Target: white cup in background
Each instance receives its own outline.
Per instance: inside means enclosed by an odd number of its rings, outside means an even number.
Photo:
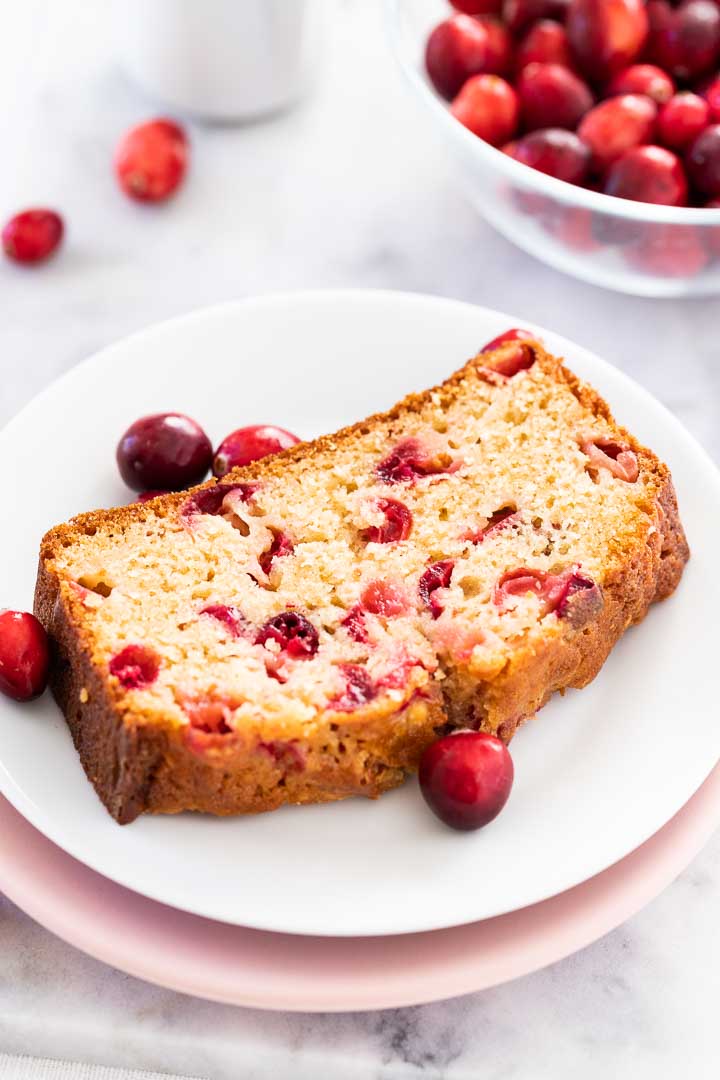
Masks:
[[[207,120],[234,121],[249,119],[287,107],[296,101],[307,87],[317,56],[322,0],[122,0],[115,0],[113,30],[117,51],[125,71],[149,95],[164,105]]]

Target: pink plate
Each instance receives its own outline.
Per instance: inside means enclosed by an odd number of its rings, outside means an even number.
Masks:
[[[320,938],[262,932],[207,920],[154,902],[107,880],[63,852],[36,830],[0,796],[0,888],[33,918],[78,948],[126,972],[164,986],[212,1000],[258,1008],[299,1011],[365,1010],[418,1004],[488,988],[536,970],[585,947],[626,920],[667,886],[702,848],[720,822],[720,764],[677,815],[640,848],[604,872],[552,899],[497,918],[446,930],[378,938]]]

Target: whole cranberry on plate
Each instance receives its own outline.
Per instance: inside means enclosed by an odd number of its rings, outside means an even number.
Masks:
[[[212,444],[199,424],[188,416],[178,413],[160,413],[143,417],[133,423],[123,435],[118,444],[116,455],[118,466],[123,479],[132,489],[140,492],[150,490],[180,490],[200,481],[205,477],[212,460]]]
[[[524,67],[515,83],[523,126],[527,131],[542,128],[566,128],[574,130],[583,117],[594,104],[593,95],[586,83],[566,67],[552,63],[534,64]]]
[[[504,743],[494,736],[476,731],[463,730],[439,739],[428,747],[422,755],[419,768],[419,781],[422,794],[429,807],[444,823],[457,830],[468,831],[480,828],[488,824],[500,813],[510,794],[514,776],[512,759]]]
[[[5,254],[16,263],[33,264],[46,260],[56,251],[62,240],[64,229],[62,218],[53,209],[35,208],[23,211],[11,217],[2,230],[2,244]]]
[[[566,26],[572,50],[579,68],[588,78],[601,82],[606,81],[633,62],[640,54],[648,34],[648,19],[643,0],[571,0],[566,21]]]
[[[479,137],[495,146],[499,146],[511,139],[518,125],[518,101],[516,92],[508,82],[498,76],[485,74],[472,77],[466,82],[451,106],[451,112],[461,123]]]
[[[491,29],[480,20],[463,14],[458,14],[450,17],[434,28],[427,41],[425,59],[428,75],[438,93],[449,100],[455,97],[469,77],[477,74],[500,72],[508,59],[497,53],[497,41]],[[504,28],[497,24],[502,34],[507,34]]]
[[[17,701],[27,701],[42,694],[47,684],[49,664],[49,646],[46,632],[34,615],[24,612],[5,610],[0,613],[0,692]]]
[[[133,128],[123,136],[116,150],[114,162],[115,173],[123,191],[133,199],[145,202],[159,202],[169,198],[178,188],[186,175],[189,153],[189,144],[183,128],[174,121],[162,118],[146,122]]]
[[[299,438],[287,430],[271,425],[253,425],[235,430],[224,439],[215,453],[213,461],[213,472],[216,477],[220,478],[234,468],[246,465],[254,461],[286,449],[298,443]]]
[[[682,164],[675,154],[664,148],[651,145],[633,147],[615,161],[607,172],[604,189],[606,194],[622,198],[668,206],[683,206],[687,204],[688,187]]]

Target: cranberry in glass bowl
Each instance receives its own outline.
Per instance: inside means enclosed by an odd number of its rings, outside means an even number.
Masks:
[[[713,247],[720,227],[720,207],[716,206],[711,168],[689,157],[694,141],[684,146],[664,144],[659,113],[675,95],[691,92],[709,102],[712,124],[720,122],[720,62],[690,84],[666,71],[648,53],[649,35],[658,31],[667,15],[683,6],[670,7],[662,0],[639,3],[629,0],[571,0],[554,14],[530,10],[534,4],[504,3],[500,17],[513,36],[513,60],[503,79],[518,98],[518,81],[531,64],[560,64],[590,87],[595,101],[571,134],[589,145],[592,155],[589,169],[566,173],[552,166],[543,172],[534,161],[525,164],[517,147],[529,136],[520,113],[513,135],[499,145],[492,145],[460,124],[428,80],[422,58],[428,32],[448,15],[442,0],[386,0],[389,32],[395,55],[424,113],[428,155],[436,144],[440,155],[454,167],[460,186],[480,215],[517,246],[555,268],[592,283],[634,295],[666,297],[720,294],[720,260],[715,256],[704,262],[693,253]],[[635,147],[654,146],[677,156],[688,187],[686,205],[667,205],[682,201],[682,179],[662,202],[640,202],[606,192],[607,171],[615,160]],[[541,55],[523,64],[521,48],[541,19],[554,21],[561,32],[548,33],[549,54],[542,54],[544,34],[539,35]],[[602,63],[583,61],[586,43],[579,45],[583,12],[592,20],[588,35],[603,55]],[[562,49],[566,38],[572,51],[572,68],[551,50]],[[675,258],[678,269],[663,275],[661,268]],[[630,249],[647,252],[641,259],[625,258]],[[669,142],[679,137],[671,123]],[[610,122],[600,125],[597,110]],[[668,259],[658,255],[666,244]],[[618,107],[623,124],[615,125]],[[649,188],[656,198],[658,185]],[[702,178],[699,186],[691,173]],[[610,108],[613,98],[622,102]]]

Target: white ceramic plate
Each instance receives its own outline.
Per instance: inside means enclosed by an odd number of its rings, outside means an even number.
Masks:
[[[121,828],[105,813],[82,772],[63,720],[49,696],[27,707],[0,701],[0,789],[19,811],[55,843],[102,874],[154,899],[213,919],[284,932],[335,936],[393,934],[453,926],[525,907],[584,881],[632,851],[666,823],[694,793],[720,757],[720,725],[716,720],[720,681],[713,618],[720,605],[716,544],[720,529],[720,477],[710,461],[669,413],[624,375],[572,343],[537,327],[549,346],[608,397],[619,418],[670,462],[694,555],[678,593],[627,634],[592,687],[556,700],[512,742],[517,781],[508,807],[491,827],[473,835],[446,830],[426,811],[413,782],[373,803],[360,800],[223,821],[195,815],[147,818]],[[216,439],[241,423],[272,421],[310,436],[389,405],[405,392],[438,382],[495,334],[518,322],[509,316],[441,299],[380,292],[276,295],[205,311],[150,329],[97,355],[45,391],[0,434],[0,488],[4,510],[0,542],[0,598],[4,606],[27,608],[31,603],[39,538],[48,526],[84,509],[128,500],[114,466],[114,445],[127,424],[143,413],[173,408],[194,414]]]

